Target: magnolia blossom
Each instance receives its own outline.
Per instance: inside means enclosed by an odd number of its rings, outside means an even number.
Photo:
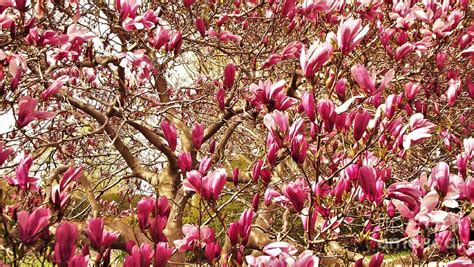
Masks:
[[[174,243],[179,251],[186,251],[191,250],[195,248],[204,248],[207,244],[215,242],[215,234],[213,229],[207,226],[199,226],[186,224],[182,228],[184,235],[184,239],[180,240],[175,240]]]
[[[33,244],[40,236],[42,234],[49,232],[48,227],[49,222],[51,215],[51,211],[47,208],[36,208],[30,213],[21,210],[18,214],[18,231],[20,239],[26,244],[29,245]]]
[[[87,226],[87,235],[93,247],[100,251],[102,251],[109,248],[114,241],[119,237],[118,233],[106,231],[104,228],[104,220],[101,218],[95,218],[88,221]]]
[[[225,184],[227,175],[225,169],[219,169],[203,177],[198,171],[192,171],[187,173],[187,178],[183,184],[185,190],[194,192],[199,194],[206,199],[212,201],[216,201]]]

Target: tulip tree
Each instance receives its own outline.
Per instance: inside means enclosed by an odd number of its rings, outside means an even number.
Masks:
[[[169,1],[127,0],[0,0],[0,151],[1,265],[43,264],[52,263],[61,266],[113,265],[136,266],[180,266],[186,263],[225,266],[311,266],[335,264],[379,266],[384,262],[396,264],[439,262],[469,264],[474,258],[472,229],[474,194],[474,79],[474,5],[468,0],[299,0]]]

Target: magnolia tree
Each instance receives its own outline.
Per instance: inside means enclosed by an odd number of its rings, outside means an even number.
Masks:
[[[441,261],[468,265],[474,257],[474,242],[471,234],[474,197],[474,103],[474,7],[469,0],[314,0],[181,1],[115,0],[0,0],[0,54],[1,130],[0,154],[1,262],[12,266],[53,263],[59,266],[105,266],[115,264],[130,266],[171,266],[189,263],[225,266],[301,266],[332,265],[379,266],[384,262],[407,264]]]

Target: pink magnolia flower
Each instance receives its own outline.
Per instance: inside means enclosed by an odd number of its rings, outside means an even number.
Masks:
[[[415,98],[416,94],[418,93],[421,88],[421,85],[418,83],[414,83],[410,82],[406,84],[405,85],[405,95],[407,99],[407,100],[411,100]]]
[[[197,29],[201,36],[201,37],[205,37],[206,33],[206,26],[205,21],[201,18],[197,18],[195,21],[195,25]]]
[[[77,168],[72,167],[68,168],[68,170],[64,173],[63,177],[60,182],[60,189],[63,190],[67,188],[72,182],[77,181],[82,174],[83,172],[83,168],[82,166]]]
[[[285,113],[278,110],[275,110],[271,113],[267,113],[264,117],[263,123],[267,128],[273,139],[280,147],[283,146],[283,142],[288,132],[289,125],[289,121],[288,114]]]
[[[317,110],[323,122],[325,128],[327,132],[331,132],[333,130],[336,118],[336,116],[335,107],[332,101],[324,99],[319,101]]]
[[[391,184],[387,189],[388,195],[389,198],[394,199],[401,201],[411,210],[415,210],[420,204],[420,200],[422,196],[422,192],[416,184],[407,182],[399,182]]]
[[[279,110],[284,110],[289,107],[285,103],[289,101],[292,105],[296,101],[285,95],[282,91],[285,86],[285,81],[283,80],[273,83],[269,80],[264,81],[260,81],[258,85],[252,83],[249,87],[249,91],[253,93],[254,97],[251,100],[252,104],[257,107],[262,108],[262,106],[267,105],[273,104],[274,105],[272,109],[275,108]],[[274,102],[278,102],[275,100],[279,100],[279,103],[271,103]]]
[[[173,33],[173,34],[170,38],[170,40],[166,45],[165,47],[166,51],[173,51],[173,52],[175,56],[179,54],[181,48],[182,42],[182,33],[178,31],[178,32]]]
[[[224,88],[229,89],[233,86],[235,78],[235,65],[233,64],[227,64],[224,70],[224,80],[223,82]]]
[[[368,267],[380,267],[382,265],[384,256],[382,253],[379,252],[372,256],[372,257],[370,261],[369,262]]]
[[[417,235],[417,236],[412,238],[411,241],[411,245],[413,253],[414,254],[419,258],[422,258],[424,253],[425,239],[426,238],[422,235]]]
[[[182,252],[194,249],[195,248],[204,248],[207,244],[215,242],[215,234],[213,229],[206,225],[198,227],[199,226],[193,225],[185,224],[182,228],[184,235],[184,239],[180,240],[175,240],[174,243],[179,251]]]
[[[370,95],[374,95],[384,90],[386,86],[393,78],[395,73],[393,69],[387,71],[385,75],[378,88],[376,86],[376,77],[375,73],[369,74],[368,70],[362,65],[354,65],[351,69],[351,73],[354,79],[362,90]]]
[[[64,75],[56,79],[46,90],[41,93],[41,97],[44,99],[48,99],[51,96],[59,92],[59,90],[69,79],[69,77]]]
[[[409,127],[410,132],[403,136],[403,148],[406,150],[410,148],[412,144],[427,138],[431,136],[431,131],[435,128],[435,124],[432,123],[425,119],[422,113],[416,113],[410,117],[409,125],[405,126],[402,132],[405,132]]]
[[[220,30],[222,31],[216,32],[213,28],[209,28],[207,32],[207,34],[211,37],[219,40],[225,44],[226,43],[230,42],[239,43],[242,41],[242,37],[238,35],[236,35],[228,31]]]
[[[344,101],[345,100],[346,84],[347,80],[345,79],[341,79],[337,81],[334,87],[334,89],[340,101]]]
[[[169,247],[169,244],[166,242],[161,242],[156,244],[156,248],[154,256],[154,267],[165,267],[169,258],[170,258],[174,251],[174,249]]]
[[[282,255],[283,256],[291,256],[297,253],[297,249],[293,246],[290,244],[286,242],[274,242],[267,245],[263,248],[263,252],[267,255],[275,257]]]
[[[28,96],[24,96],[19,100],[18,109],[18,113],[17,126],[21,128],[25,127],[31,122],[35,120],[39,120],[48,119],[54,116],[54,113],[43,111],[37,111],[36,108],[37,104],[37,100],[32,98]]]
[[[202,159],[201,160],[199,166],[199,170],[198,170],[202,175],[206,175],[211,167],[212,159],[211,157],[207,157],[207,156]]]
[[[450,183],[450,177],[449,166],[444,162],[440,162],[432,169],[432,173],[431,177],[436,189],[440,192],[443,197],[447,194]]]
[[[307,188],[302,180],[297,180],[299,181],[291,182],[284,187],[282,191],[284,196],[289,200],[293,207],[296,211],[300,212],[303,210],[305,203],[307,199],[307,193],[308,189]]]
[[[254,213],[251,209],[246,209],[241,215],[239,221],[234,222],[230,224],[227,234],[229,238],[232,245],[234,246],[240,243],[243,245],[246,245],[251,232],[251,224],[253,219]]]
[[[183,175],[187,173],[186,172],[191,170],[192,168],[192,156],[190,152],[181,151],[179,154],[178,159],[178,167]]]
[[[376,187],[376,183],[377,179],[375,171],[372,167],[364,166],[362,166],[359,170],[359,175],[360,179],[359,180],[360,185],[365,196],[371,201],[375,201],[378,193]]]
[[[29,176],[29,170],[33,162],[33,158],[31,156],[25,155],[20,161],[17,167],[15,172],[16,176],[15,178],[10,178],[9,176],[5,176],[5,178],[9,184],[9,185],[14,186],[18,186],[20,189],[25,190],[30,190],[35,191],[38,189],[37,184],[37,180],[38,182],[39,178]]]
[[[8,159],[13,152],[13,150],[12,148],[4,149],[4,142],[0,141],[0,166]]]
[[[131,255],[127,256],[125,259],[124,263],[124,267],[133,267],[150,266],[151,263],[154,255],[154,253],[153,249],[150,244],[144,243],[140,245],[140,246],[136,245],[132,248],[132,252]]]
[[[208,262],[212,264],[216,260],[219,258],[221,251],[221,249],[218,243],[219,242],[210,242],[212,243],[208,243],[205,248],[205,254],[208,261]]]
[[[38,239],[41,232],[44,231],[48,231],[48,226],[51,215],[50,209],[46,208],[36,208],[31,214],[25,211],[20,211],[18,214],[18,231],[20,239],[27,245],[31,245]]]
[[[314,93],[305,91],[306,92],[303,92],[301,104],[306,114],[309,118],[312,121],[316,120],[315,119],[316,114],[314,96],[313,94]]]
[[[369,30],[369,26],[367,25],[362,28],[362,19],[356,19],[350,18],[342,22],[342,20],[338,29],[337,36],[337,42],[341,50],[345,54],[349,54],[362,40]]]
[[[164,137],[172,151],[175,151],[177,146],[177,134],[176,129],[173,124],[172,126],[167,120],[163,120],[160,125],[163,132]]]
[[[194,124],[192,130],[192,142],[194,146],[197,150],[199,150],[203,141],[204,135],[205,126],[201,124]]]
[[[162,242],[166,242],[168,241],[165,235],[164,234],[164,230],[166,226],[168,220],[168,216],[159,216],[159,215],[155,217],[150,219],[150,225],[149,229],[151,237],[151,238],[155,243]]]
[[[157,27],[157,29],[155,32],[154,36],[149,38],[148,41],[157,49],[159,49],[169,42],[169,41],[171,37],[171,31],[163,27]]]
[[[442,253],[446,252],[447,249],[452,238],[452,233],[450,230],[447,230],[443,231],[435,233],[435,240],[440,249],[440,253]]]
[[[354,128],[353,136],[356,141],[359,141],[362,137],[366,130],[369,122],[372,116],[371,113],[363,109],[362,109],[355,113],[354,122],[353,128]]]
[[[157,217],[157,216],[161,217],[165,217],[167,219],[170,213],[171,209],[167,197],[158,197],[158,199],[154,197],[150,197],[148,198],[143,198],[138,202],[137,207],[137,216],[140,229],[144,231],[144,230],[149,228],[151,223],[150,222],[150,214],[152,219]]]
[[[294,265],[295,267],[297,266],[306,267],[315,266],[319,266],[319,258],[315,256],[314,256],[312,251],[307,250],[305,251],[299,255]]]
[[[51,200],[55,208],[55,209],[59,210],[65,207],[70,197],[69,190],[72,190],[76,185],[72,183],[77,180],[82,174],[83,169],[82,167],[76,168],[70,167],[65,173],[59,184],[54,185],[52,189]]]
[[[192,171],[187,173],[187,179],[183,182],[183,186],[186,191],[191,191],[200,194],[204,198],[211,201],[216,201],[226,182],[226,173],[225,169],[219,169],[209,174],[204,177],[197,171]]]
[[[303,71],[304,76],[308,78],[313,77],[318,70],[329,60],[333,52],[333,48],[329,40],[325,43],[314,42],[306,52],[304,45],[301,51],[300,60],[301,67]]]
[[[57,228],[55,236],[55,240],[56,240],[54,248],[54,261],[60,266],[63,264],[67,264],[71,259],[74,255],[76,249],[75,244],[77,237],[78,232],[77,226],[71,223],[64,222]]]
[[[471,222],[471,220],[469,216],[465,216],[464,218],[460,219],[459,224],[459,236],[460,240],[464,245],[468,245],[468,244],[470,240]]]
[[[119,237],[118,233],[106,231],[104,228],[104,220],[101,218],[93,218],[88,221],[87,226],[87,235],[90,241],[92,246],[96,249],[101,252],[105,250],[110,247],[113,242]]]
[[[407,42],[397,48],[395,52],[395,59],[398,60],[399,60],[405,57],[416,49],[416,47],[414,44],[410,43]]]
[[[448,84],[449,85],[448,89],[446,93],[447,94],[448,102],[449,106],[454,106],[456,100],[458,95],[460,94],[462,88],[461,87],[461,81],[458,76],[457,78],[453,79],[449,79]]]
[[[158,11],[147,10],[143,15],[135,17],[136,18],[127,18],[123,21],[122,26],[126,31],[133,31],[147,29],[152,29],[159,20]]]
[[[89,256],[81,254],[79,255],[73,256],[69,262],[69,267],[87,267],[88,265]]]
[[[300,57],[300,53],[303,45],[301,42],[295,41],[290,43],[278,54],[273,54],[268,58],[267,59],[262,66],[262,69],[264,69],[276,64],[282,60],[287,59],[295,59]]]
[[[304,136],[305,135],[299,134],[292,140],[290,148],[290,152],[292,157],[294,161],[300,164],[303,164],[306,158],[307,151],[308,145]]]
[[[217,91],[216,95],[216,99],[220,109],[223,110],[225,110],[225,92],[224,88],[221,88]]]
[[[141,0],[116,0],[115,4],[117,9],[120,13],[121,18],[133,18],[136,16],[138,9],[141,4]]]

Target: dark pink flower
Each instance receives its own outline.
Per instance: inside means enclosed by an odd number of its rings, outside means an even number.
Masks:
[[[314,93],[305,91],[306,92],[303,92],[301,104],[306,114],[309,118],[312,121],[316,120],[315,119],[316,114],[314,96],[313,94]]]
[[[189,172],[192,168],[192,157],[190,152],[181,151],[179,154],[178,159],[178,167],[181,171],[181,172],[184,176],[188,170]]]
[[[374,95],[384,90],[387,84],[393,79],[395,72],[392,70],[387,71],[385,75],[378,88],[376,88],[376,77],[374,72],[371,76],[365,67],[361,65],[354,65],[351,69],[351,73],[354,79],[362,90],[370,95]]]
[[[88,265],[88,256],[85,256],[81,254],[79,255],[77,255],[71,258],[70,262],[68,267],[87,267]]]
[[[13,152],[13,150],[14,149],[10,148],[4,150],[4,142],[0,141],[0,166],[8,159]]]
[[[449,166],[444,162],[440,162],[432,169],[432,173],[431,177],[434,184],[439,193],[440,192],[442,196],[446,196],[450,183],[450,177]]]
[[[18,216],[18,231],[20,239],[27,245],[33,244],[39,237],[42,231],[48,231],[48,226],[51,215],[49,208],[37,208],[30,214],[25,211],[20,211],[17,216]]]
[[[153,267],[165,267],[169,258],[173,254],[174,250],[173,248],[170,248],[168,243],[166,242],[161,242],[156,244],[156,247],[154,257],[154,262]]]
[[[65,76],[61,76],[54,81],[46,90],[41,93],[41,97],[44,99],[48,99],[51,96],[59,92],[60,88],[69,80],[69,77],[64,75]]]
[[[183,0],[183,4],[184,6],[189,8],[190,6],[196,3],[196,0]]]
[[[37,111],[36,108],[37,104],[37,100],[32,98],[28,96],[24,96],[19,100],[18,109],[18,113],[17,126],[22,128],[26,126],[31,122],[35,120],[39,120],[46,119],[53,117],[54,113],[43,111]]]
[[[290,150],[291,154],[291,155],[294,161],[300,164],[303,164],[306,158],[306,156],[308,145],[304,135],[300,134],[299,133],[291,142]]]
[[[226,173],[225,169],[219,169],[209,174],[202,178],[202,174],[197,171],[192,171],[187,173],[187,179],[183,182],[183,186],[185,190],[194,192],[200,194],[204,198],[211,201],[216,201],[226,182]]]
[[[205,254],[208,261],[208,262],[212,264],[218,258],[219,258],[221,251],[221,249],[218,243],[216,242],[211,242],[213,243],[208,243],[205,248]]]
[[[101,218],[93,218],[88,221],[87,226],[87,235],[91,243],[92,247],[96,249],[101,252],[110,247],[111,244],[119,237],[118,233],[106,231],[104,228],[104,220]]]
[[[224,88],[220,88],[217,92],[216,95],[216,100],[218,104],[220,109],[223,110],[225,109],[225,92]]]
[[[254,213],[251,209],[246,209],[241,215],[239,221],[234,222],[230,224],[227,234],[233,246],[237,245],[239,243],[243,244],[241,245],[246,245],[251,232],[251,224],[253,219]]]
[[[223,84],[224,88],[229,89],[233,86],[235,78],[235,65],[233,64],[229,64],[225,67],[224,72],[224,79]]]
[[[422,258],[424,253],[425,239],[425,237],[421,235],[417,235],[417,236],[412,238],[411,241],[411,245],[413,253],[419,258]]]
[[[132,254],[126,257],[124,263],[124,267],[139,267],[150,266],[151,263],[154,255],[154,253],[153,249],[150,244],[142,243],[139,248],[136,244],[132,249]]]
[[[382,253],[379,252],[372,256],[372,257],[370,261],[369,262],[368,267],[380,267],[382,265],[384,256]]]
[[[29,170],[33,162],[33,158],[31,156],[25,155],[20,161],[17,167],[15,172],[16,176],[15,178],[12,178],[8,176],[5,176],[5,178],[9,184],[9,185],[13,186],[17,186],[21,189],[24,190],[28,190],[37,191],[38,187],[37,186],[37,182],[39,178],[29,176]]]
[[[362,166],[359,170],[359,175],[360,179],[359,180],[360,185],[364,194],[369,200],[373,201],[375,200],[377,195],[376,182],[376,177],[375,170],[371,167],[366,166]]]
[[[55,238],[56,242],[54,248],[54,258],[55,262],[59,264],[59,265],[64,264],[69,262],[74,255],[76,249],[75,244],[77,237],[78,232],[77,226],[71,223],[65,222],[58,227],[56,231]]]
[[[435,233],[435,240],[440,250],[440,253],[445,253],[451,241],[452,237],[452,232],[449,230],[445,230],[440,232]]]
[[[358,141],[361,139],[367,128],[367,126],[372,116],[371,113],[365,110],[361,109],[355,115],[353,128],[354,126],[354,131],[353,136],[356,141]]]
[[[168,241],[165,235],[164,234],[164,230],[166,226],[168,219],[168,217],[162,216],[156,216],[150,220],[150,228],[149,226],[150,234],[152,239],[154,243],[162,242],[166,242]]]
[[[327,132],[331,132],[333,130],[336,117],[335,107],[332,101],[324,99],[318,102],[318,112],[323,122],[325,128]]]
[[[356,19],[350,18],[342,22],[342,20],[338,29],[337,36],[337,42],[341,51],[345,54],[349,54],[362,40],[369,30],[369,26],[367,25],[362,29],[362,19]]]
[[[303,181],[299,180],[298,181],[292,182],[291,182],[284,187],[282,191],[285,196],[290,202],[294,208],[297,212],[301,212],[304,207],[305,203],[307,199],[307,194],[305,186]]]
[[[64,173],[63,177],[60,182],[60,190],[63,190],[67,188],[72,182],[77,181],[82,174],[83,172],[83,168],[82,166],[77,168],[72,167],[68,168],[68,170]]]
[[[197,18],[195,21],[195,25],[199,33],[200,33],[201,37],[205,37],[206,33],[206,28],[205,21],[201,18]]]
[[[309,78],[313,77],[318,70],[329,60],[333,52],[333,48],[329,41],[325,43],[314,42],[308,50],[305,50],[305,47],[302,48],[300,58],[300,62],[303,73],[305,77]]]
[[[177,134],[176,129],[173,124],[172,126],[167,120],[163,120],[160,125],[163,132],[164,137],[172,151],[175,151],[177,146]]]
[[[194,146],[197,150],[199,150],[202,144],[203,140],[205,127],[201,124],[194,124],[193,128],[192,129],[192,142]]]
[[[465,216],[464,218],[460,219],[459,226],[459,236],[460,240],[464,245],[468,245],[468,244],[470,241],[471,222],[471,220],[469,216]]]

